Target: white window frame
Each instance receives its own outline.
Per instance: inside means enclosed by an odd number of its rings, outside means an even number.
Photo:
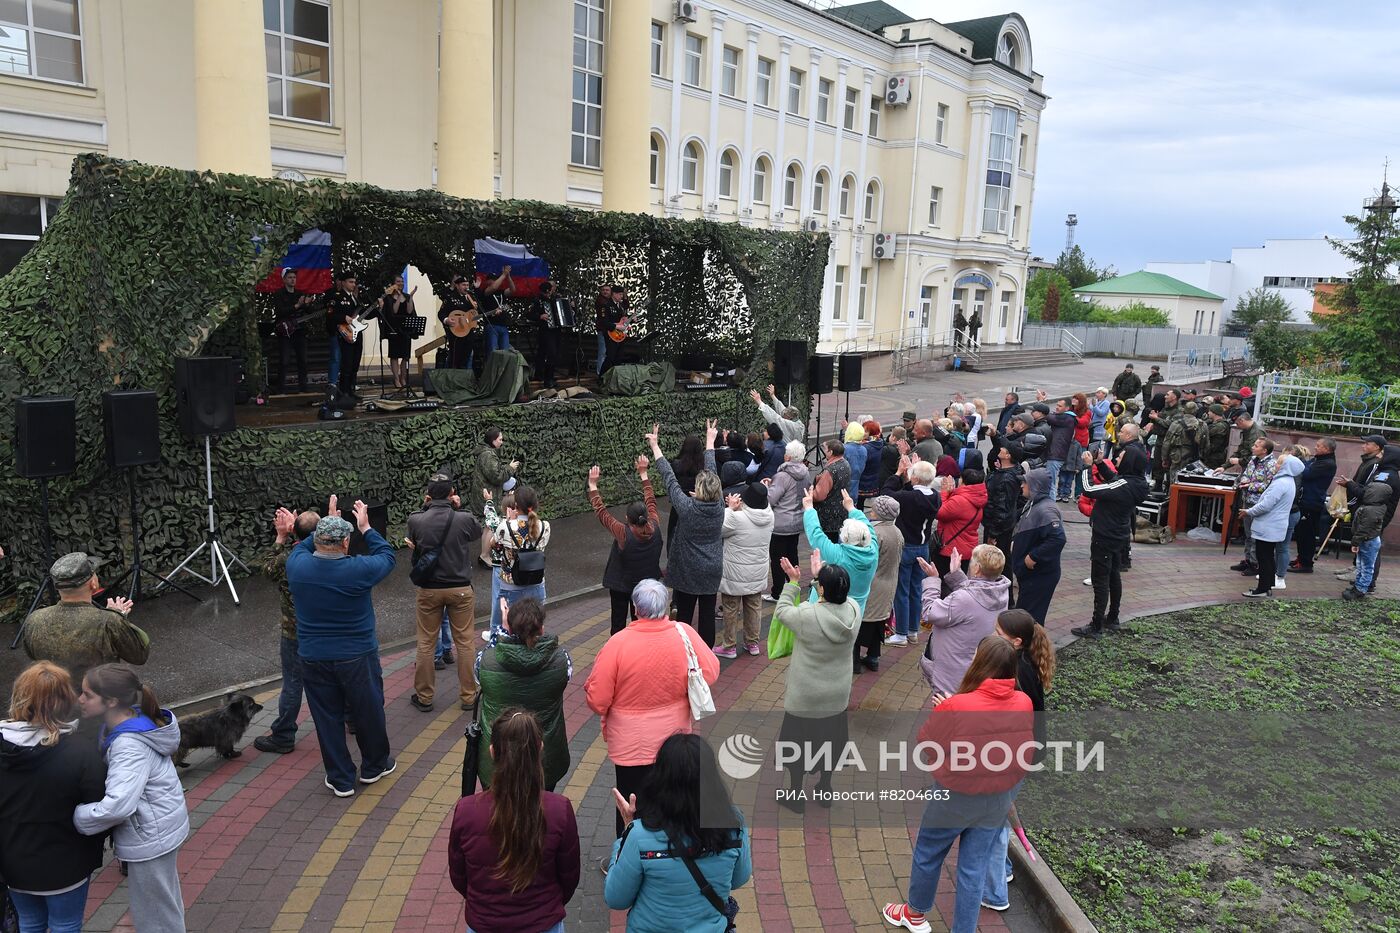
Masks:
[[[941,218],[941,209],[944,191],[942,187],[938,186],[931,186],[929,205],[929,213],[928,226],[937,228],[940,224]]]
[[[973,290],[973,313],[969,316],[969,320],[974,316],[985,323],[986,318],[985,311],[986,303],[988,296],[988,290],[984,288],[979,288]]]
[[[720,198],[732,200],[735,198],[733,180],[739,161],[734,149],[725,149],[721,154],[718,162],[716,195]]]
[[[868,135],[872,138],[880,138],[881,109],[883,101],[882,97],[875,95],[871,95],[869,102],[868,119]]]
[[[999,37],[995,55],[996,61],[1014,70],[1019,71],[1020,44],[1010,32],[1006,32]]]
[[[665,77],[665,42],[666,24],[652,20],[650,36],[650,57],[651,75],[657,77]]]
[[[825,125],[831,125],[831,98],[833,90],[833,83],[830,79],[818,78],[817,105],[816,120]]]
[[[761,106],[767,107],[771,106],[772,98],[772,84],[774,61],[760,57],[756,64],[756,84],[754,94],[754,103]]]
[[[857,108],[861,91],[857,88],[848,88],[843,103],[843,113],[842,128],[847,131],[855,132]]]
[[[783,195],[782,204],[784,209],[797,209],[800,202],[802,170],[798,163],[794,161],[786,165],[783,182]]]
[[[751,192],[753,202],[757,204],[767,204],[770,191],[770,184],[772,168],[771,160],[765,157],[760,157],[755,160],[751,181]]]
[[[848,267],[843,265],[836,265],[834,274],[833,307],[833,320],[839,321],[843,319],[844,311],[844,292]]]
[[[993,106],[989,127],[988,157],[984,175],[984,191],[980,229],[982,233],[1007,234],[1011,209],[1010,196],[1015,157],[1017,115],[1015,109]]]
[[[15,242],[26,242],[32,244],[37,243],[50,222],[50,211],[56,212],[62,200],[61,196],[54,197],[5,192],[4,196],[8,197],[38,200],[40,229],[40,235],[22,234],[0,234],[0,239]]]
[[[918,326],[924,329],[930,328],[932,322],[937,303],[938,287],[931,285],[925,285],[920,288],[919,308],[920,320]]]
[[[284,120],[313,125],[327,126],[334,125],[335,103],[334,75],[335,61],[332,41],[323,42],[286,32],[285,3],[278,3],[279,18],[278,29],[269,29],[264,21],[263,37],[276,36],[278,43],[281,68],[279,74],[266,70],[266,80],[278,80],[281,85],[281,113],[274,113],[269,110],[269,116]],[[294,41],[327,49],[327,70],[331,80],[323,82],[289,75],[286,48],[287,41]],[[327,89],[327,116],[325,120],[313,120],[289,114],[289,92],[291,83]],[[300,0],[309,4],[326,8],[327,34],[332,40],[334,36],[333,10],[329,0]],[[33,0],[26,0],[32,5]]]
[[[1008,325],[1011,304],[1014,302],[1014,291],[1010,290],[1004,290],[1001,292],[1000,315],[1000,327],[1005,329]]]
[[[870,283],[869,276],[871,266],[862,266],[860,270],[857,297],[857,322],[863,322],[867,320],[867,296]]]
[[[683,145],[680,162],[681,170],[680,174],[681,178],[680,186],[682,193],[699,195],[703,189],[703,167],[704,155],[698,142],[691,140]],[[691,177],[687,182],[687,171]]]
[[[844,176],[839,187],[838,204],[838,215],[843,218],[854,219],[852,201],[854,193],[855,181],[854,176],[849,174]]]
[[[805,81],[805,72],[790,66],[787,85],[787,93],[786,112],[791,115],[801,116],[801,106]]]
[[[28,22],[23,23],[9,20],[3,22],[25,32],[25,53],[29,70],[22,72],[14,70],[3,73],[34,80],[76,87],[86,86],[86,51],[83,35],[84,25],[82,3],[75,0],[75,7],[78,20],[78,32],[74,34],[34,25],[33,0],[25,0],[25,12]],[[42,75],[37,72],[39,59],[35,34],[49,36],[77,42],[79,77],[77,81]]]
[[[685,85],[697,88],[703,88],[704,68],[704,54],[705,38],[688,32],[684,36],[682,81]]]
[[[866,223],[875,223],[879,221],[881,214],[881,204],[880,187],[876,181],[872,180],[867,183],[864,193],[864,204],[863,217]]]
[[[935,143],[941,145],[945,144],[947,125],[949,114],[949,105],[942,103],[937,104],[935,131]]]
[[[662,157],[662,142],[654,132],[650,135],[649,146],[649,185],[654,188],[659,188],[664,171],[664,161]]]
[[[586,21],[598,23],[598,34],[593,36],[591,26],[585,25],[585,34],[573,33],[572,57],[570,164],[593,169],[602,168],[601,151],[602,95],[604,44],[604,0],[574,0],[573,6],[576,21],[579,8],[587,10]],[[596,113],[597,133],[588,133],[588,113]],[[577,62],[577,52],[580,42],[585,43],[584,63],[581,68]],[[574,143],[582,140],[582,159],[574,159]],[[589,159],[589,142],[596,142],[597,162]],[[578,83],[581,75],[583,84],[583,98],[579,98],[574,84]],[[597,89],[597,101],[589,100],[590,83]],[[589,67],[596,46],[596,69]],[[581,112],[583,116],[582,126],[578,126],[575,117]]]
[[[731,98],[739,98],[741,89],[742,53],[740,49],[725,45],[722,50],[720,93]]]
[[[828,173],[824,170],[819,170],[814,177],[812,200],[812,213],[821,214],[825,212],[825,195],[828,182]]]
[[[1019,142],[1017,154],[1017,170],[1024,170],[1026,154],[1029,146],[1029,135],[1023,132],[1019,137]]]
[[[1018,242],[1020,233],[1019,229],[1021,216],[1021,209],[1020,205],[1013,205],[1011,226],[1010,235],[1010,239]]]

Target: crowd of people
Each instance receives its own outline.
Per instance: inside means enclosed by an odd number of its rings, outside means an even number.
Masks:
[[[601,496],[599,466],[587,470],[588,497],[610,545],[601,580],[610,597],[611,631],[582,686],[614,767],[617,844],[601,861],[608,907],[629,911],[629,930],[729,930],[737,907],[729,893],[752,876],[749,829],[724,792],[709,745],[691,733],[726,659],[761,655],[764,603],[772,604],[772,630],[791,635],[780,739],[845,744],[852,684],[890,652],[917,646],[933,709],[921,737],[941,742],[1038,736],[1056,661],[1044,628],[1059,583],[1066,536],[1060,503],[1075,497],[1089,520],[1093,618],[1073,633],[1092,639],[1121,630],[1122,572],[1130,568],[1135,511],[1152,490],[1195,462],[1239,470],[1240,514],[1249,549],[1236,568],[1257,578],[1251,598],[1283,588],[1287,571],[1310,573],[1333,485],[1349,500],[1355,566],[1345,598],[1361,598],[1374,587],[1380,535],[1400,503],[1400,450],[1371,435],[1352,478],[1337,477],[1334,442],[1278,450],[1239,402],[1245,391],[1217,399],[1186,389],[1153,394],[1128,365],[1110,389],[1024,403],[1012,392],[994,419],[983,400],[957,397],[933,418],[909,412],[889,430],[870,417],[846,423],[809,466],[800,413],[753,392],[762,431],[724,431],[712,420],[668,457],[654,425],[633,465],[642,494],[616,517]],[[571,766],[563,707],[574,664],[565,645],[547,630],[546,569],[551,533],[537,490],[521,482],[493,426],[463,476],[433,472],[407,525],[417,616],[412,708],[434,710],[436,673],[456,665],[457,702],[480,721],[479,791],[460,800],[451,825],[450,868],[471,931],[559,931],[579,881],[583,856],[571,801],[554,791]],[[106,832],[127,869],[137,932],[184,930],[176,857],[190,824],[173,762],[181,727],[136,672],[150,648],[125,599],[97,608],[98,562],[80,553],[62,556],[51,568],[61,601],[31,616],[22,639],[34,662],[15,683],[8,721],[0,722],[0,868],[25,930],[76,930]],[[278,509],[265,570],[281,587],[281,690],[275,722],[253,745],[275,755],[293,751],[304,694],[318,739],[327,790],[344,798],[394,772],[372,591],[395,570],[395,552],[357,501],[346,520],[332,495],[326,513]],[[1006,849],[1021,772],[967,775],[934,770],[940,789],[917,835],[907,901],[884,909],[888,923],[924,933],[945,856],[959,844],[954,931],[974,929],[979,909],[1005,910],[1011,871]],[[833,774],[819,769],[808,793],[808,760],[791,764],[784,807],[830,806]],[[476,645],[474,574],[478,560],[491,568],[490,622]],[[658,474],[670,500],[669,524],[661,521],[651,474]],[[969,711],[1003,715],[995,729],[973,723]],[[804,539],[811,553],[805,575],[798,555]]]

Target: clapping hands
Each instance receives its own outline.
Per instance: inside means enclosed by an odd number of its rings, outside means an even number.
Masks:
[[[800,579],[800,569],[786,557],[780,558],[780,564],[782,571],[789,580],[794,583],[798,583]]]
[[[123,597],[116,597],[107,599],[106,609],[117,612],[124,616],[130,613],[134,603],[129,598]]]

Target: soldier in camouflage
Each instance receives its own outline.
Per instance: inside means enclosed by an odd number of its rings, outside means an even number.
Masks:
[[[149,639],[147,633],[127,620],[133,603],[124,597],[108,598],[105,609],[92,605],[93,598],[103,590],[96,572],[101,562],[83,552],[65,554],[51,565],[50,575],[60,596],[58,604],[34,611],[24,624],[22,643],[30,659],[50,661],[67,668],[78,689],[88,669],[106,663],[145,664],[149,654]]]
[[[1175,483],[1177,475],[1182,468],[1196,459],[1197,455],[1201,424],[1196,415],[1197,407],[1195,402],[1188,402],[1181,406],[1182,414],[1171,422],[1165,437],[1166,457],[1166,481],[1168,486]]]
[[[1232,425],[1224,418],[1225,410],[1221,404],[1211,404],[1207,412],[1205,434],[1201,444],[1201,459],[1205,466],[1212,469],[1219,469],[1226,464],[1229,451],[1229,438]]]
[[[281,754],[289,753],[294,749],[297,727],[297,717],[302,704],[303,686],[297,639],[297,625],[294,605],[286,574],[287,559],[293,547],[314,532],[321,515],[311,509],[298,514],[281,507],[274,517],[275,540],[263,567],[264,573],[277,584],[281,599],[281,627],[280,648],[282,684],[277,717],[271,725],[269,734],[257,737],[252,744],[260,751]],[[330,513],[336,514],[336,498],[331,496]]]

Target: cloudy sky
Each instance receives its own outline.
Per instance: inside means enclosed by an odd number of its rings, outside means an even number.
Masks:
[[[1392,184],[1400,174],[1400,1],[1352,0],[1175,0],[1171,3],[1119,0],[890,0],[907,14],[949,22],[1009,11],[1020,12],[1030,27],[1034,64],[1051,99],[1043,116],[1032,238],[1032,252],[1052,261],[1063,247],[1065,214],[1078,213],[1076,241],[1095,259],[1132,272],[1150,260],[1228,259],[1231,246],[1261,246],[1263,239],[1345,234],[1343,217],[1378,189],[1385,158],[1390,157]]]

